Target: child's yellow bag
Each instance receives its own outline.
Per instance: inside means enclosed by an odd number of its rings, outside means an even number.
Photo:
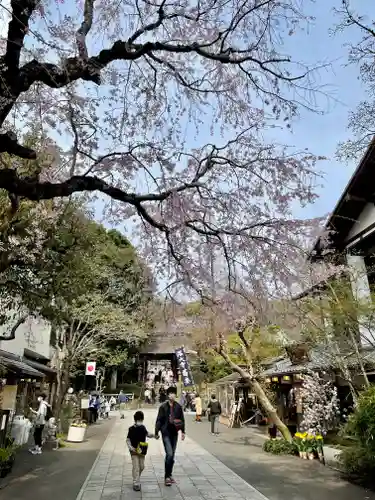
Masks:
[[[146,442],[140,442],[136,451],[138,455],[139,454],[145,456],[147,454],[148,448],[148,443]]]

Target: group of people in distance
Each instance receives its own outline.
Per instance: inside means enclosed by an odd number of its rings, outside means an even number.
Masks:
[[[132,463],[133,489],[137,491],[141,490],[140,478],[145,466],[145,459],[148,449],[147,439],[152,438],[159,439],[161,434],[165,452],[165,472],[164,476],[165,486],[170,487],[175,483],[173,476],[173,469],[179,433],[181,437],[181,441],[185,439],[185,419],[182,405],[176,401],[177,395],[177,391],[176,387],[172,386],[167,389],[167,400],[160,405],[156,420],[154,433],[150,433],[144,424],[144,415],[142,411],[136,411],[134,415],[134,424],[129,428],[127,436],[127,444],[131,455]],[[218,419],[221,412],[221,406],[213,394],[207,408],[209,412],[212,434],[218,434]]]

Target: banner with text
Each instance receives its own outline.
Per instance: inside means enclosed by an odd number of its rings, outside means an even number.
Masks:
[[[182,380],[185,387],[192,386],[194,385],[194,382],[190,367],[187,358],[185,350],[182,346],[181,348],[176,349],[175,352],[177,359],[178,367],[182,376]]]

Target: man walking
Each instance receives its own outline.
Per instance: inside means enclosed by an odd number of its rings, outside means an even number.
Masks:
[[[185,440],[185,422],[183,410],[180,404],[176,402],[177,390],[174,386],[167,389],[167,401],[160,405],[155,427],[155,437],[157,440],[161,431],[165,452],[165,485],[170,486],[175,483],[172,475],[173,471],[175,453],[178,439],[178,432],[181,431],[181,439]]]
[[[211,429],[211,434],[214,435],[218,435],[218,421],[222,411],[220,402],[215,398],[217,397],[213,394],[212,393],[211,398],[207,408],[209,412],[210,417]]]

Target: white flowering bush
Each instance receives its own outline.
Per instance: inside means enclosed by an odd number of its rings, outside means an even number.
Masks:
[[[317,374],[312,373],[305,376],[302,386],[300,396],[302,400],[303,410],[303,419],[301,423],[301,429],[312,435],[326,435],[327,431],[333,426],[340,412],[339,407],[339,401],[337,393],[337,388],[332,385],[332,383],[326,381]]]

